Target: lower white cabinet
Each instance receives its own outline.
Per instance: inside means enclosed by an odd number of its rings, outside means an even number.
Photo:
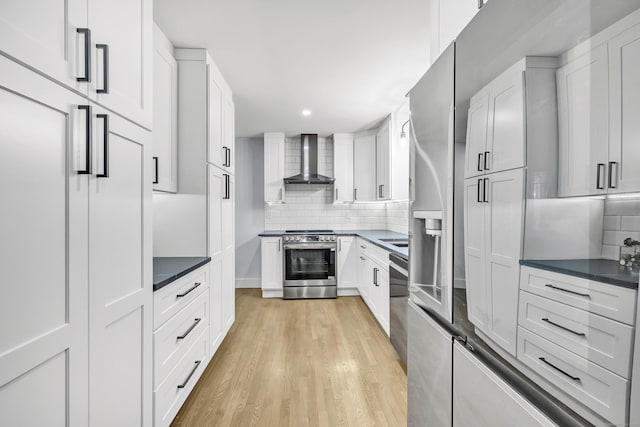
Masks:
[[[516,425],[520,427],[552,426],[556,425],[539,409],[533,405],[459,343],[455,342],[453,346],[453,427],[474,426],[510,427]]]
[[[220,309],[221,319],[221,323],[224,336],[228,332],[235,320],[235,248],[232,247],[225,250],[221,255],[221,268],[222,272],[221,277],[221,305]]]
[[[209,325],[216,325],[209,317],[217,315],[210,310],[211,299],[209,292],[209,285],[212,280],[209,274],[211,264],[207,264],[155,292],[154,303],[156,307],[153,351],[154,359],[154,427],[168,426],[172,421],[208,364],[211,354]]]
[[[464,232],[465,236],[465,263],[467,270],[467,298],[469,310],[469,319],[477,329],[489,337],[491,341],[515,356],[520,268],[519,261],[521,257],[524,216],[524,169],[516,169],[465,180]]]
[[[383,263],[380,258],[383,253],[388,260],[388,252],[376,247],[360,238],[357,241],[359,248],[358,255],[359,259],[358,274],[358,288],[363,299],[387,335],[390,333],[390,322],[389,317],[390,313],[389,296],[389,274],[388,263]]]
[[[283,291],[283,260],[282,237],[262,237],[261,242],[261,284],[263,297],[282,297]]]
[[[358,286],[358,259],[359,253],[356,242],[358,238],[350,236],[344,236],[337,239],[337,283],[338,291],[343,291],[356,290]]]

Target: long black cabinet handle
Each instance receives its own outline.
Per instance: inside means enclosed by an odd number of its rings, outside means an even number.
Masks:
[[[224,182],[224,191],[223,200],[227,200],[230,199],[230,176],[227,174],[223,174]]]
[[[86,163],[84,168],[86,169],[77,171],[78,174],[83,175],[88,174],[88,175],[92,174],[92,114],[92,110],[90,105],[79,105],[78,109],[86,111],[85,123],[86,129],[86,148],[85,159]]]
[[[574,291],[555,286],[556,285],[549,284],[545,284],[545,287],[564,292],[580,296],[590,298],[590,294],[581,293]]]
[[[596,188],[598,189],[602,189],[606,188],[604,186],[603,179],[601,179],[601,172],[603,172],[606,165],[603,163],[598,163],[597,166],[597,177]]]
[[[191,372],[190,373],[183,383],[178,385],[177,388],[180,389],[185,388],[191,378],[195,372],[198,368],[201,363],[200,359],[199,361],[195,361],[195,365]]]
[[[584,333],[577,332],[571,329],[561,325],[552,321],[547,318],[542,318],[541,320],[556,327],[576,335],[579,336],[586,336],[586,334]]]
[[[575,381],[580,381],[580,377],[576,377],[559,368],[548,361],[543,357],[541,357],[537,358],[552,368],[563,374],[571,379]]]
[[[231,149],[229,148],[227,148],[227,167],[231,167]]]
[[[99,178],[109,178],[109,119],[107,114],[97,114],[97,118],[103,120],[103,172],[96,175]]]
[[[617,162],[613,161],[610,161],[608,165],[608,188],[614,189],[617,188]],[[614,179],[613,169],[614,165],[616,167],[616,171],[615,175],[616,181],[616,185],[613,185],[613,177]]]
[[[487,165],[489,158],[490,151],[485,151],[484,154],[484,160],[483,162],[484,170],[489,170],[489,166]]]
[[[483,200],[481,196],[481,187],[483,184],[483,180],[481,177],[479,180],[478,178],[477,189],[477,202],[482,204]]]
[[[86,28],[77,28],[76,32],[84,35],[84,77],[78,77],[75,79],[79,82],[91,82],[91,64],[90,60],[91,56],[91,33],[90,29]]]
[[[95,90],[97,93],[101,93],[108,94],[109,92],[109,46],[105,44],[96,44],[96,49],[102,50],[103,54],[103,88]]]
[[[186,338],[199,323],[202,319],[200,318],[196,318],[193,324],[181,335],[176,337],[179,340]]]
[[[157,156],[155,156],[153,157],[154,163],[154,168],[155,170],[154,175],[154,179],[153,184],[158,184],[159,182],[159,178],[158,163],[159,161]]]
[[[483,202],[488,203],[489,203],[488,194],[488,188],[489,178],[484,178],[483,181]]]
[[[478,155],[477,170],[479,171],[483,171],[482,167],[483,167],[484,162],[483,161],[483,153],[479,153]]]
[[[181,294],[176,295],[176,298],[180,298],[184,297],[190,293],[194,290],[201,285],[201,282],[196,282],[193,287],[192,287],[183,293]]]

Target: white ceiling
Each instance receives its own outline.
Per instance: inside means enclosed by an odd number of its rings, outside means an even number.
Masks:
[[[155,21],[177,47],[206,47],[233,90],[236,110],[236,137],[254,137],[266,132],[282,131],[287,134],[314,133],[326,136],[335,132],[351,132],[368,129],[400,105],[405,95],[426,71],[429,65],[428,0],[154,0]],[[302,109],[312,110],[312,116],[302,117]]]

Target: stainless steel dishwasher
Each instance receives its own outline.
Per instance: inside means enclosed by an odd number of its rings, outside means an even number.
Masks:
[[[408,280],[408,261],[395,254],[390,253],[389,258],[389,264],[390,286],[389,292],[390,298],[390,341],[401,359],[406,366],[407,362],[407,334],[409,289]]]

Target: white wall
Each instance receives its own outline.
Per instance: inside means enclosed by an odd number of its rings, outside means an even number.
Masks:
[[[235,212],[236,276],[236,287],[259,287],[261,270],[260,239],[257,235],[265,230],[264,217],[264,183],[263,138],[237,138],[235,142],[235,182],[236,186],[235,191],[236,201]]]

